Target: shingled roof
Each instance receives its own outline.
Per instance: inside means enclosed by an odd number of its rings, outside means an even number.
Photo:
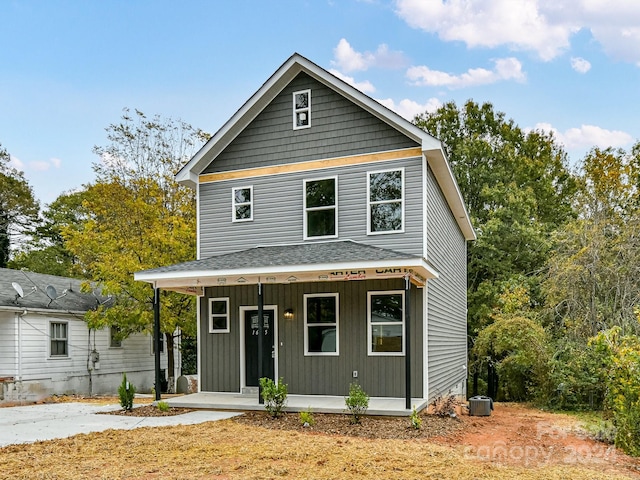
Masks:
[[[39,309],[54,312],[66,312],[83,313],[97,307],[100,302],[104,302],[107,298],[88,293],[81,293],[82,280],[71,278],[11,269],[0,268],[0,309],[6,310],[33,309]],[[13,285],[18,285],[22,290],[25,297],[20,297]],[[46,287],[54,287],[50,289],[48,295]]]

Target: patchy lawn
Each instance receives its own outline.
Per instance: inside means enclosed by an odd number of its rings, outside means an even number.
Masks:
[[[234,419],[189,426],[138,429],[131,431],[110,431],[27,445],[17,445],[0,449],[1,479],[109,479],[120,478],[143,479],[177,478],[188,479],[264,479],[285,478],[308,479],[417,479],[479,479],[512,478],[551,480],[556,479],[599,479],[640,478],[640,462],[619,453],[608,445],[595,442],[583,435],[575,418],[543,412],[522,406],[497,404],[492,417],[462,417],[458,420],[423,417],[423,429],[417,432],[409,429],[409,419],[365,418],[362,425],[350,425],[348,417],[339,415],[315,415],[315,426],[306,428],[300,426],[297,414],[287,414],[285,419],[273,420],[255,413]]]

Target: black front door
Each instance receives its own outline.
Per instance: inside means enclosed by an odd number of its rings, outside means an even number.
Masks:
[[[245,332],[245,363],[246,387],[259,386],[258,375],[258,341],[259,335],[258,310],[248,310],[244,312]],[[264,330],[263,351],[263,377],[268,377],[275,380],[275,350],[274,313],[274,309],[263,309],[263,326]]]

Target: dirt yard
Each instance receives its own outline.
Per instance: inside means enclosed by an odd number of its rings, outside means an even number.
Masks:
[[[272,420],[261,414],[250,414],[235,419],[190,426],[139,429],[132,431],[111,431],[28,445],[17,445],[0,449],[1,462],[0,479],[102,479],[125,478],[152,480],[161,478],[256,479],[290,478],[303,479],[416,479],[485,479],[514,478],[547,480],[560,479],[605,479],[640,478],[640,461],[623,455],[612,447],[589,439],[579,427],[579,422],[574,417],[548,413],[518,405],[497,405],[491,417],[462,416],[458,419],[445,419],[423,416],[423,429],[416,431],[411,429],[407,418],[394,419],[366,417],[362,425],[351,425],[344,415],[315,415],[315,426],[306,428],[300,426],[297,414],[287,414],[284,419]]]

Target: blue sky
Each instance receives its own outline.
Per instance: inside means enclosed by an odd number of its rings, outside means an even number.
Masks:
[[[338,75],[407,118],[453,100],[461,105],[467,100],[489,102],[523,128],[553,130],[576,164],[592,146],[629,148],[640,139],[640,3],[636,0],[225,0],[209,1],[115,0],[93,1],[0,0],[0,144],[11,153],[12,165],[22,170],[43,205],[54,200],[61,193],[93,181],[92,163],[99,159],[91,152],[94,145],[106,145],[106,126],[118,122],[124,107],[182,120],[213,134],[293,52],[297,52]]]

